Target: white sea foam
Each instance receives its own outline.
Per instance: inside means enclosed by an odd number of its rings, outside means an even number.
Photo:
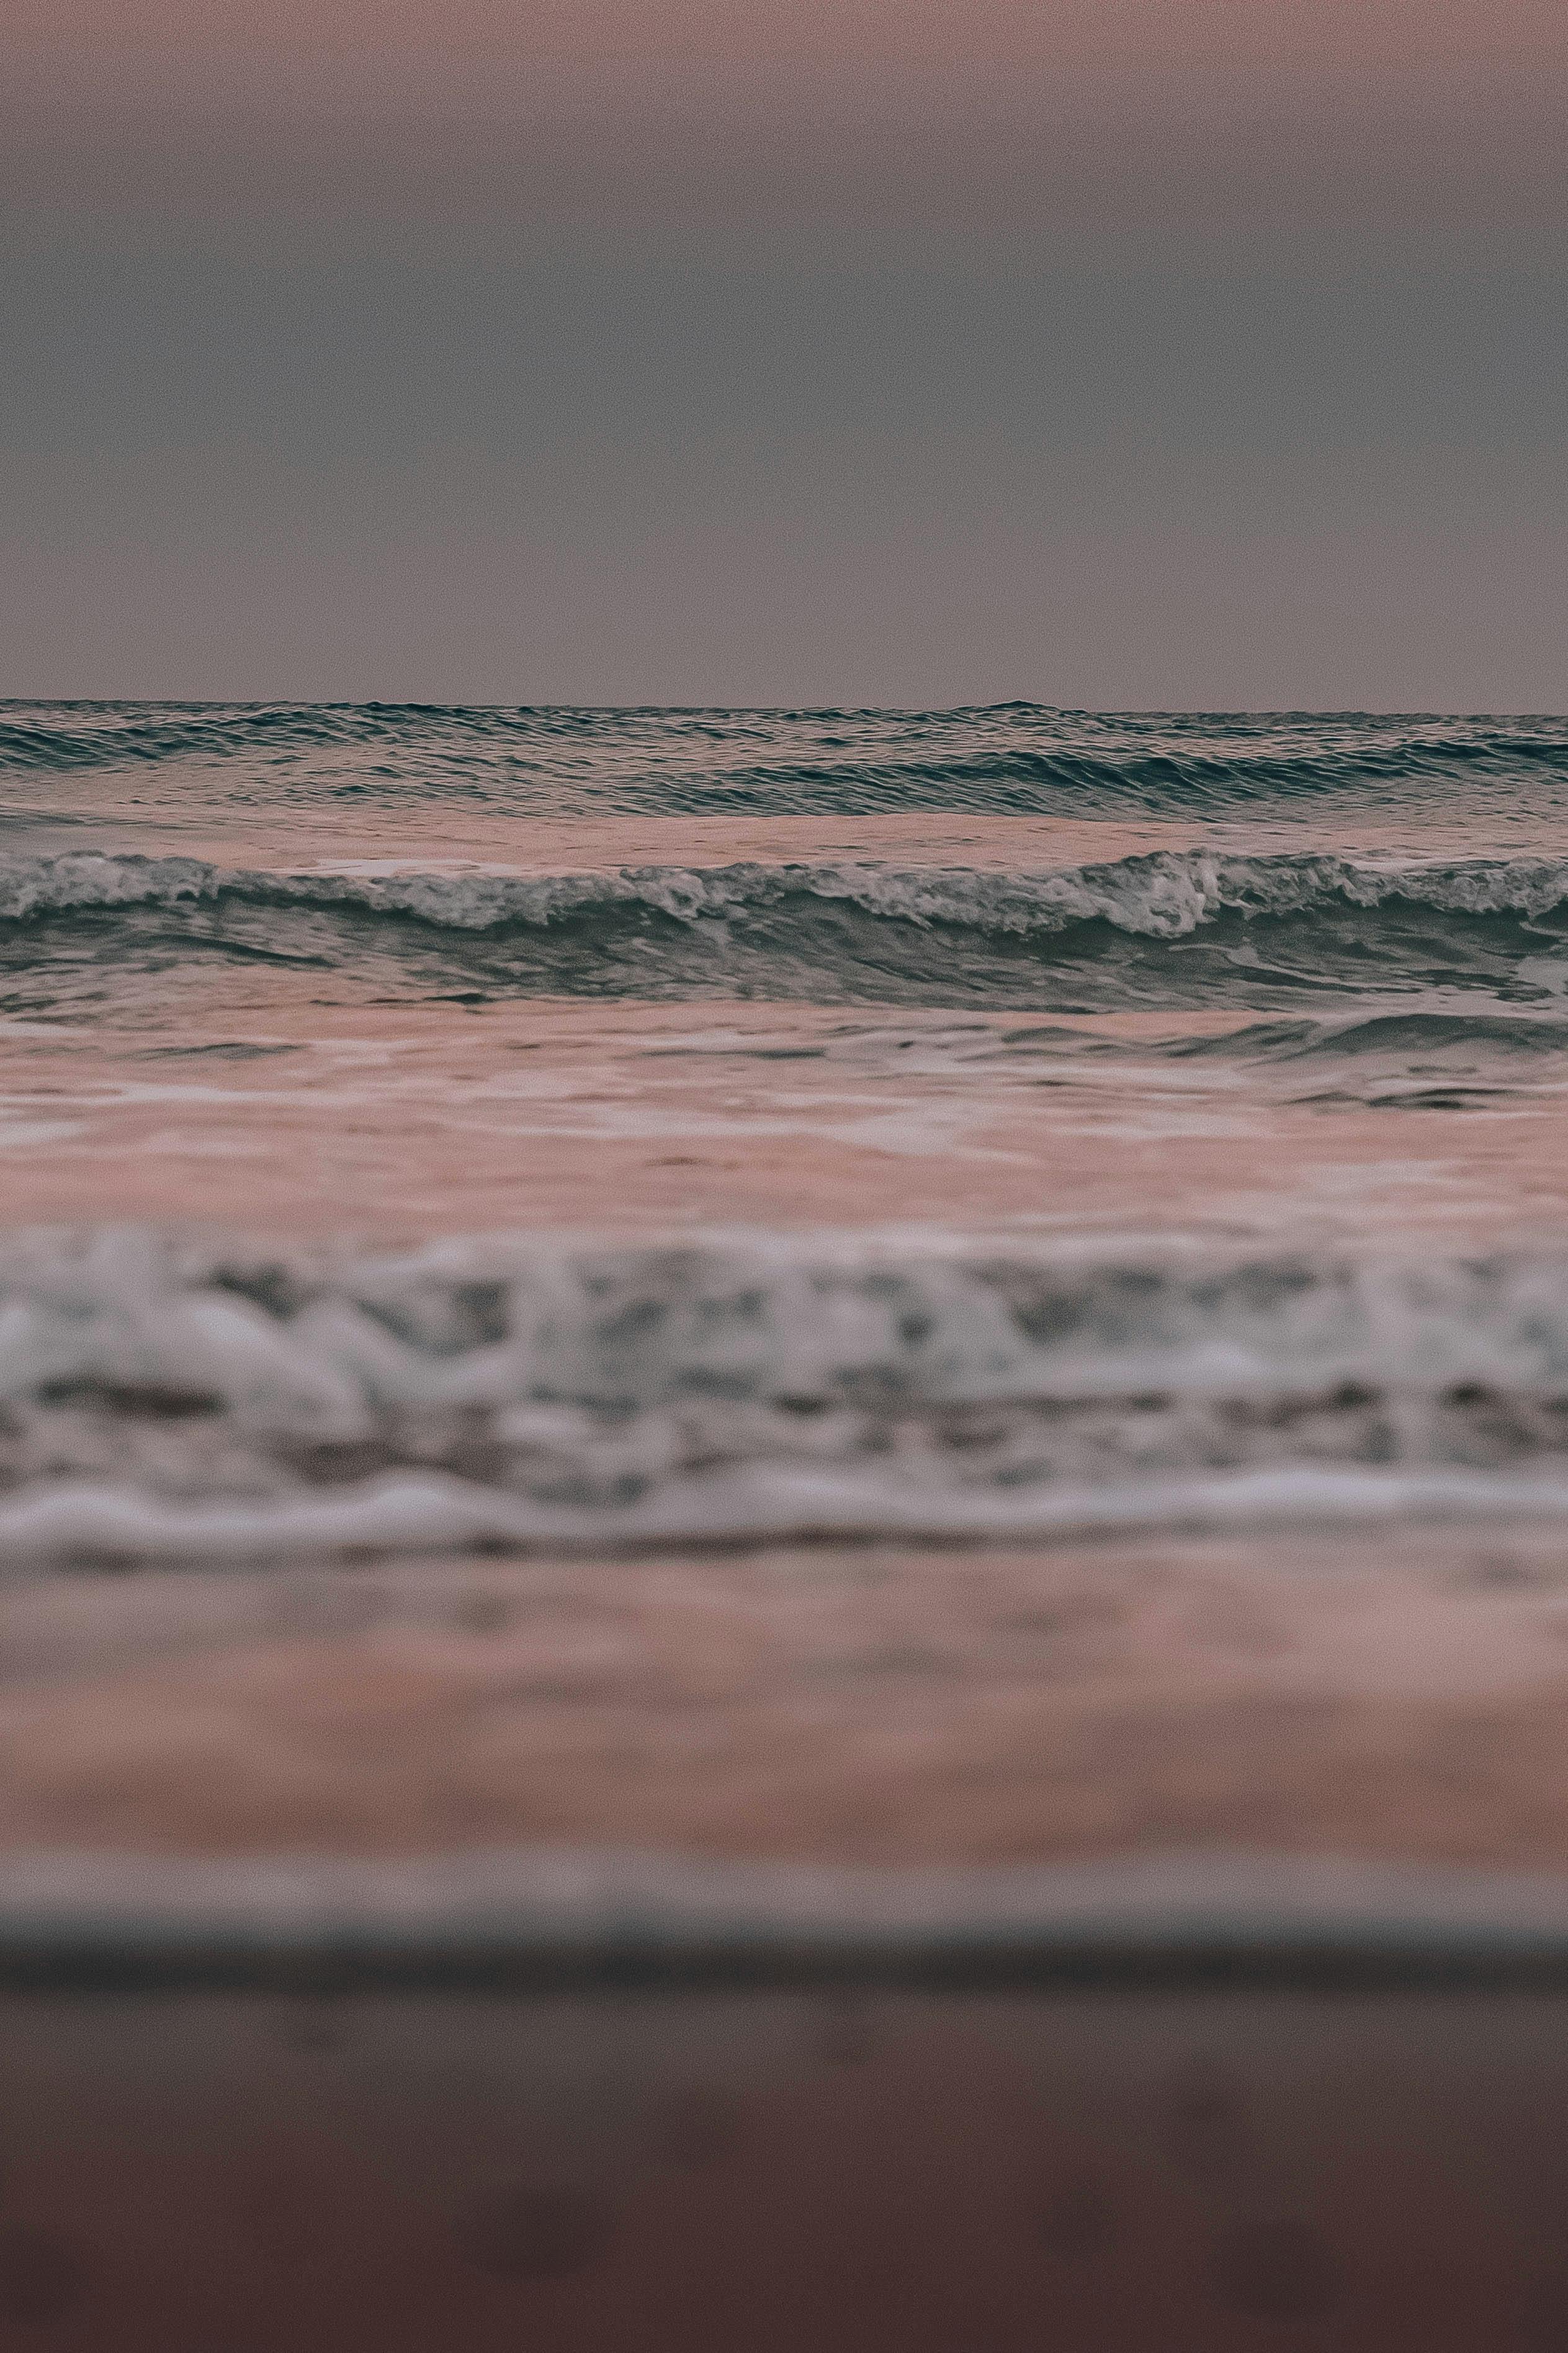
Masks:
[[[1568,1261],[1543,1259],[1408,1262],[1338,1257],[1249,1259],[1006,1252],[975,1244],[764,1236],[639,1250],[530,1240],[446,1243],[396,1260],[192,1250],[136,1230],[78,1240],[39,1235],[13,1242],[0,1264],[0,1555],[204,1556],[464,1545],[624,1545],[796,1535],[1018,1536],[1163,1522],[1568,1509]]]
[[[891,1538],[963,1543],[1049,1539],[1136,1529],[1210,1530],[1253,1525],[1381,1524],[1433,1515],[1453,1520],[1568,1516],[1568,1477],[1522,1478],[1459,1472],[1404,1472],[1296,1468],[1100,1488],[927,1491],[900,1476],[811,1474],[769,1467],[671,1482],[626,1504],[563,1507],[438,1476],[384,1478],[313,1494],[190,1503],[110,1483],[25,1489],[0,1503],[0,1561],[119,1560],[211,1565],[270,1558],[485,1549],[574,1552],[773,1540]]]

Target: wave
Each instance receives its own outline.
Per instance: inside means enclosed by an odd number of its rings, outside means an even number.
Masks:
[[[138,906],[166,908],[225,903],[357,911],[408,917],[435,927],[467,932],[545,926],[594,912],[634,907],[685,923],[736,917],[796,898],[851,905],[884,920],[1020,935],[1059,934],[1092,922],[1157,940],[1184,937],[1229,912],[1250,917],[1299,913],[1333,903],[1369,909],[1397,902],[1434,913],[1542,918],[1568,906],[1568,860],[1528,858],[1391,864],[1326,854],[1226,855],[1197,849],[1135,855],[1110,863],[1019,874],[963,869],[891,869],[880,863],[738,864],[711,868],[641,867],[559,875],[235,871],[188,858],[70,853],[0,860],[0,921]]]
[[[461,978],[500,990],[668,996],[736,993],[847,1002],[1010,1003],[1087,1011],[1124,1003],[1283,1006],[1340,991],[1479,985],[1516,998],[1561,996],[1568,980],[1568,860],[1542,858],[1389,863],[1325,854],[1226,855],[1194,849],[1030,873],[838,863],[631,868],[564,874],[279,872],[228,870],[190,859],[74,853],[0,859],[0,965],[37,974],[50,951],[89,933],[100,965],[149,946],[163,964],[172,949],[344,965],[387,957],[426,980]]]
[[[1414,1056],[1461,1058],[1469,1065],[1504,1063],[1514,1058],[1554,1062],[1568,1056],[1568,1019],[1540,1012],[1478,1012],[1423,1009],[1373,1013],[1350,1019],[1260,1021],[1223,1034],[1173,1039],[1163,1050],[1181,1060],[1248,1060],[1286,1064],[1321,1058],[1353,1062],[1363,1060],[1403,1063]]]
[[[399,1258],[364,1259],[184,1244],[139,1230],[14,1239],[0,1265],[0,1557],[220,1557],[267,1552],[615,1546],[802,1535],[1042,1536],[1102,1527],[1568,1510],[1568,1260],[1394,1261],[1032,1253],[971,1245],[740,1236],[661,1249],[597,1248],[531,1239],[447,1241]]]
[[[443,794],[524,812],[763,810],[866,814],[891,808],[1055,813],[1204,811],[1339,797],[1429,807],[1457,789],[1485,793],[1492,815],[1518,800],[1556,807],[1568,783],[1568,721],[1548,717],[1510,719],[1352,714],[1092,714],[1020,704],[938,712],[499,709],[403,705],[22,704],[0,702],[0,777],[108,779],[206,772],[232,802]]]

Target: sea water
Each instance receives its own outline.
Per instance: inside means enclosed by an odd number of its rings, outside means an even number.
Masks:
[[[1025,706],[919,714],[16,703],[0,705],[0,1550],[16,1559],[640,1546],[809,1535],[1027,1539],[1086,1530],[1557,1514],[1568,1494],[1568,721],[1287,715],[1091,716]]]

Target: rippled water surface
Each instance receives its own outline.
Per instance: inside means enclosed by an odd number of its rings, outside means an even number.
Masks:
[[[0,1151],[12,1228],[0,1271],[0,1532],[12,1548],[624,1540],[784,1532],[1014,1533],[1131,1520],[1556,1507],[1568,1471],[1568,721],[1332,716],[1092,716],[1029,708],[900,714],[0,705]]]

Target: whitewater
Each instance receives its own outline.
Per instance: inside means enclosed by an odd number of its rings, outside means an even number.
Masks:
[[[618,1552],[814,1539],[1042,1543],[1100,1532],[1552,1518],[1568,1505],[1568,723],[1558,720],[1085,716],[1025,707],[936,713],[476,712],[422,708],[0,705],[0,1556],[23,1561],[233,1561],[410,1552]]]

